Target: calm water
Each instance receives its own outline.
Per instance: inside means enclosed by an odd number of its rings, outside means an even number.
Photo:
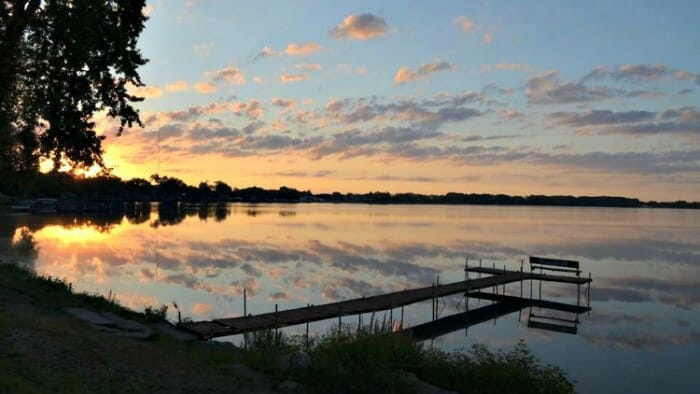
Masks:
[[[577,381],[581,392],[700,392],[696,369],[700,361],[700,211],[631,209],[449,206],[386,206],[311,204],[234,204],[222,207],[158,215],[157,208],[140,216],[80,219],[63,217],[0,215],[0,253],[15,255],[41,273],[65,278],[81,290],[114,293],[122,304],[138,309],[177,301],[184,315],[195,320],[242,315],[242,290],[248,289],[248,313],[269,312],[277,304],[283,309],[432,284],[438,274],[441,282],[462,280],[465,259],[515,268],[530,254],[580,260],[584,271],[592,271],[591,315],[582,315],[577,336],[527,328],[525,312],[520,322],[518,313],[435,339],[434,345],[446,349],[466,348],[475,343],[486,343],[495,348],[507,348],[524,338],[534,353],[546,362],[561,366]],[[544,284],[543,296],[548,299],[575,303],[575,287]],[[404,320],[409,325],[430,320],[430,302],[407,307]],[[442,317],[464,309],[460,297],[450,297],[440,308]],[[335,322],[320,322],[311,324],[311,331],[322,332]],[[38,251],[22,240],[22,231],[32,234]],[[507,291],[515,295],[521,290],[518,284],[509,284]],[[303,331],[302,326],[285,329],[290,333]],[[486,305],[472,300],[469,308]],[[346,322],[356,324],[357,318],[347,318]]]

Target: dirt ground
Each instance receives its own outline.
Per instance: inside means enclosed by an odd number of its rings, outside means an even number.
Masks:
[[[185,392],[189,393],[218,392],[263,393],[273,391],[271,383],[262,376],[236,364],[236,350],[194,343],[187,343],[164,337],[145,340],[123,338],[97,330],[88,324],[68,315],[61,305],[46,305],[37,298],[37,289],[29,289],[35,284],[16,283],[17,278],[1,277],[0,282],[0,393],[37,392],[103,393],[144,392]]]

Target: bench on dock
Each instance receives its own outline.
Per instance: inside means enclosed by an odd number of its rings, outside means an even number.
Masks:
[[[568,273],[574,273],[577,277],[581,274],[579,261],[547,258],[542,257],[530,256],[529,259],[530,267],[531,271],[538,270],[542,273],[546,270]]]
[[[566,319],[558,316],[536,315],[530,310],[528,321],[528,327],[563,333],[576,334],[579,322],[578,317],[578,313],[575,313],[573,319]],[[579,279],[581,274],[580,265],[578,261],[530,256],[529,259],[531,273],[538,270],[540,274],[544,274],[544,271],[554,271],[564,273],[573,274]],[[577,308],[580,304],[580,283],[577,283]],[[539,298],[541,301],[542,293],[541,280],[539,283]],[[532,299],[532,288],[531,286],[530,298]]]

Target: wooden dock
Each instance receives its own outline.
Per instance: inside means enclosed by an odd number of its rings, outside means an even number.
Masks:
[[[590,282],[590,278],[581,278],[501,269],[474,267],[468,267],[467,271],[490,275],[482,278],[400,291],[321,305],[316,305],[268,313],[229,318],[215,319],[210,321],[184,322],[178,323],[178,327],[204,339],[240,334],[253,331],[268,329],[279,328],[345,316],[384,311],[410,304],[456,294],[465,293],[527,280],[537,280],[581,285]]]

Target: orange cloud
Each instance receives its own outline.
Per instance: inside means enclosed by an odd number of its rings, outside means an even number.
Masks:
[[[472,33],[474,26],[474,22],[468,19],[467,17],[463,16],[458,16],[453,22],[452,24],[457,25],[459,25],[464,33],[467,34]]]
[[[290,83],[302,81],[306,80],[310,77],[309,76],[308,74],[293,74],[285,73],[280,76],[280,81],[283,83]]]
[[[131,85],[127,88],[131,94],[149,99],[153,99],[160,98],[163,94],[163,90],[159,87],[154,85],[146,86],[142,86],[138,87],[138,86]]]
[[[242,70],[238,68],[230,67],[226,67],[220,70],[204,73],[207,75],[215,82],[226,82],[230,84],[236,85],[240,85],[245,84],[245,79]]]
[[[357,14],[348,16],[336,27],[328,32],[333,38],[340,39],[345,39],[366,40],[380,37],[388,33],[388,26],[384,18],[371,14],[366,13],[364,14]]]
[[[216,92],[216,88],[213,84],[209,83],[201,82],[195,84],[195,90],[200,93],[205,94],[210,94]]]
[[[191,313],[194,315],[205,315],[211,312],[212,309],[212,305],[205,303],[195,303],[191,309]]]
[[[188,90],[189,86],[188,82],[183,80],[169,84],[165,85],[165,90],[169,92],[179,92]]]
[[[322,66],[319,64],[295,64],[295,68],[305,71],[318,71],[322,69]]]
[[[312,42],[308,42],[310,43],[298,44],[292,43],[288,44],[283,53],[290,56],[307,56],[311,54],[319,51],[323,48],[320,44]]]
[[[399,68],[394,77],[394,84],[400,84],[408,82],[427,78],[431,74],[438,72],[452,70],[456,69],[456,65],[446,62],[435,60],[434,62],[421,65],[415,71],[405,66]]]
[[[488,45],[492,43],[493,41],[493,37],[492,33],[485,33],[482,37],[482,43]]]

